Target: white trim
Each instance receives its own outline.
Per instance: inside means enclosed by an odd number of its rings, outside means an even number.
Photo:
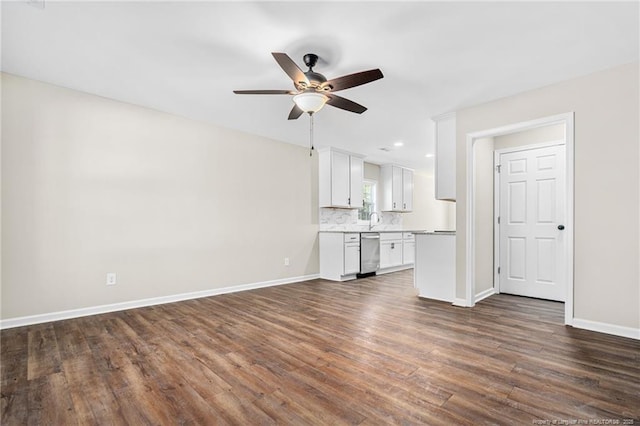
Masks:
[[[476,303],[482,300],[495,294],[496,294],[495,288],[490,288],[486,290],[485,290],[478,294],[474,297],[474,302]]]
[[[475,179],[474,164],[474,145],[475,139],[481,138],[467,133],[466,153],[467,167],[466,215],[466,263],[465,286],[465,292],[466,306],[470,307],[474,307],[474,300],[473,295],[475,284],[475,255],[474,251],[475,245],[475,236],[473,223],[475,218],[475,203],[473,202],[474,194],[473,188]]]
[[[453,302],[452,303],[453,306],[462,307],[469,307],[467,304],[467,300],[463,298],[455,298]]]
[[[573,318],[573,322],[572,326],[576,328],[609,334],[633,339],[640,340],[640,329],[593,321],[583,319]]]
[[[363,189],[365,183],[371,184],[374,186],[373,197],[372,195],[373,200],[373,204],[374,208],[372,213],[375,212],[378,216],[378,224],[380,219],[379,217],[378,202],[377,191],[378,193],[378,181],[375,179],[363,178]],[[360,208],[356,210],[356,215],[358,216],[357,221],[357,225],[365,226],[369,226],[371,220],[363,220],[359,219],[359,212]],[[364,191],[363,193],[363,201],[364,199]]]
[[[414,268],[414,263],[409,264],[394,266],[378,270],[375,275],[382,275],[390,273],[397,272],[405,270]]]
[[[567,295],[565,301],[565,325],[572,325],[574,320],[574,246],[575,242],[574,237],[574,148],[574,113],[572,112],[567,114],[565,122],[566,181],[566,198],[567,202],[566,209],[568,227],[564,230],[567,234],[566,255],[567,261],[566,278]]]
[[[475,141],[482,138],[499,136],[520,131],[532,129],[555,124],[565,124],[566,172],[566,231],[567,235],[566,254],[567,263],[565,272],[567,292],[565,303],[565,325],[572,325],[573,319],[573,293],[574,287],[573,278],[574,256],[573,258],[574,230],[574,112],[561,114],[470,133],[466,135],[467,188],[466,193],[466,275],[465,279],[466,293],[466,304],[470,307],[474,305],[475,277],[475,260],[474,249],[475,245],[474,230],[475,209],[474,198],[474,159],[473,150]]]
[[[493,152],[500,154],[532,150],[554,146],[565,145],[565,140],[560,140],[558,141],[553,141],[526,145],[510,147],[498,149]]]
[[[137,300],[97,306],[55,312],[0,320],[0,329],[5,329],[87,316],[163,304],[218,295],[275,286],[302,282],[319,278],[319,274],[308,275],[240,285],[172,295]]]
[[[500,227],[498,221],[500,210],[500,175],[498,172],[498,167],[500,164],[500,150],[494,150],[494,191],[493,189],[494,206],[493,210],[494,214],[493,220],[494,230],[494,238],[493,242],[494,250],[494,264],[493,287],[496,294],[500,294],[500,278],[499,274],[500,260]]]

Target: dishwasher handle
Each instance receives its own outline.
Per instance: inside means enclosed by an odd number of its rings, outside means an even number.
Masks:
[[[372,236],[361,236],[362,239],[379,239],[380,237],[379,235],[376,235]]]

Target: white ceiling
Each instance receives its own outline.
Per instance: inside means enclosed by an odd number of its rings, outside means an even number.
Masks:
[[[322,58],[314,70],[330,78],[378,67],[385,75],[384,79],[338,93],[369,108],[362,116],[327,106],[315,116],[315,146],[330,145],[367,155],[368,162],[395,162],[424,171],[431,171],[433,160],[424,155],[433,152],[433,116],[626,63],[639,61],[639,2],[537,2],[213,2],[47,2],[43,9],[24,1],[2,2],[2,70],[27,77],[308,147],[309,123],[307,115],[293,122],[286,119],[293,104],[290,96],[233,95],[233,89],[292,89],[291,82],[269,52],[285,52],[303,68],[302,56],[312,51]],[[399,140],[405,144],[399,149],[392,145]],[[389,146],[391,153],[379,150]]]

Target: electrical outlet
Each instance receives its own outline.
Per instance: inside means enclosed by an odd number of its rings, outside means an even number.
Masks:
[[[106,276],[106,285],[110,286],[115,285],[116,285],[116,273],[107,273]]]
[[[289,266],[290,264],[290,259],[287,257],[285,257],[284,260],[284,266]]]

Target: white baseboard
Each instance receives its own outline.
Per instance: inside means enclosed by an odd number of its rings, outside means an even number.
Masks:
[[[476,295],[474,299],[476,303],[486,298],[495,294],[496,294],[495,290],[496,289],[492,287]]]
[[[213,289],[144,299],[91,307],[68,310],[36,315],[12,318],[0,320],[0,329],[5,329],[74,318],[119,311],[130,309],[163,304],[218,295],[268,287],[301,282],[319,278],[319,274],[308,275],[267,281]]]
[[[612,324],[604,323],[581,319],[573,318],[571,322],[571,326],[582,329],[629,338],[633,339],[640,340],[640,329],[630,327],[620,326]]]
[[[414,266],[414,264],[406,264],[408,265],[403,265],[381,269],[376,272],[376,275],[381,275],[389,273],[398,272],[403,270],[412,269]]]
[[[453,306],[462,307],[469,307],[469,305],[467,303],[466,299],[462,298],[455,298],[453,302],[452,303]]]

